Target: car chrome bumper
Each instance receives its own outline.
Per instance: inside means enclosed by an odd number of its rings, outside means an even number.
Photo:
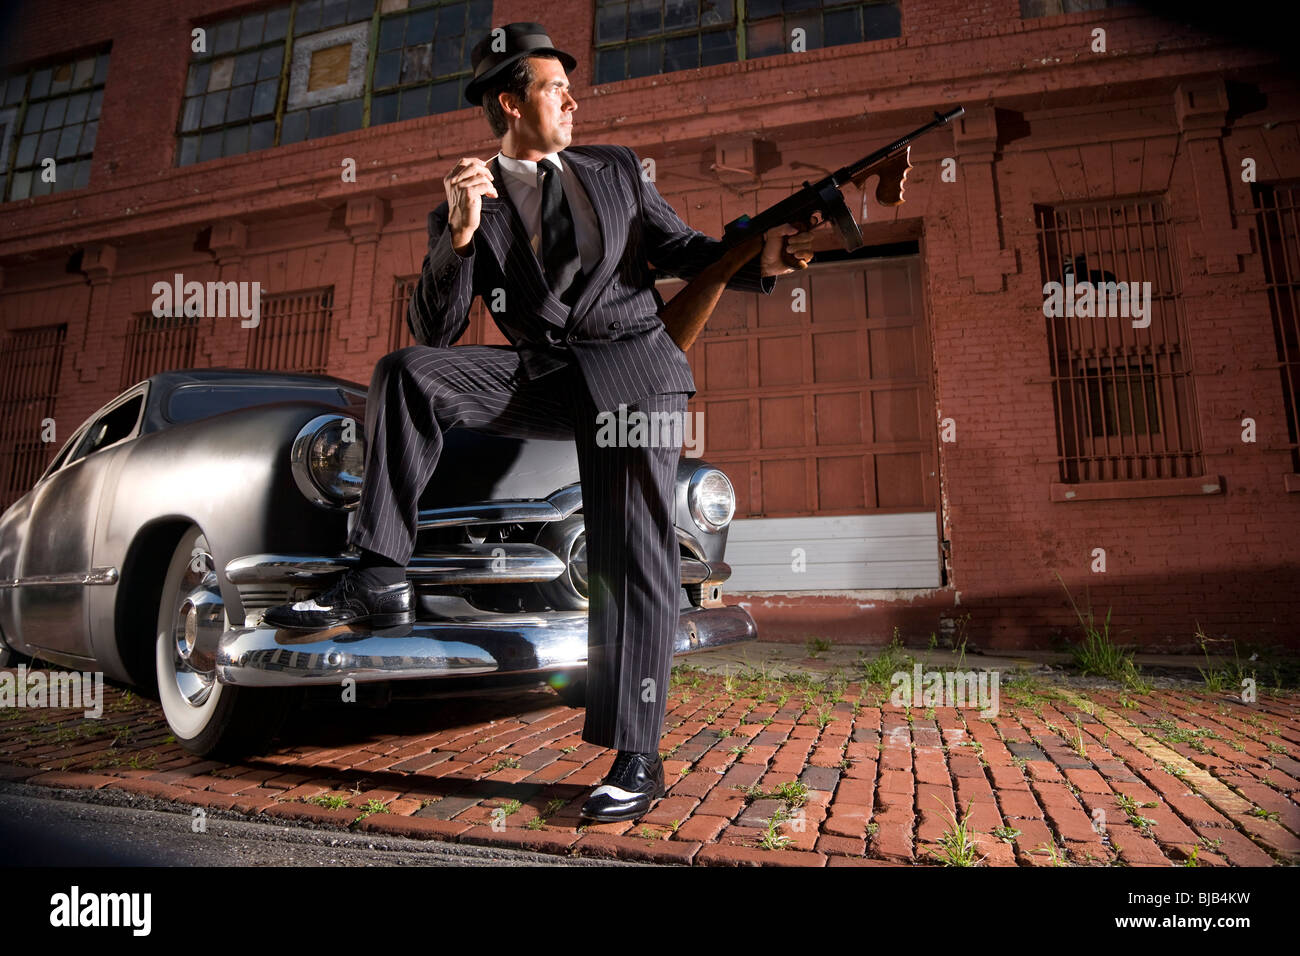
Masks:
[[[565,562],[544,547],[525,543],[445,545],[437,554],[413,555],[406,567],[406,576],[414,585],[431,584],[437,585],[508,584],[552,581],[564,572]],[[240,589],[261,587],[270,584],[309,584],[356,565],[356,555],[253,554],[232,560],[225,565],[228,579]],[[721,583],[730,577],[731,567],[724,561],[708,563],[692,558],[681,558],[681,584]]]
[[[430,678],[492,674],[539,674],[585,666],[587,651],[587,613],[576,610],[521,614],[484,613],[479,619],[429,621],[372,631],[362,626],[344,626],[309,632],[259,626],[228,629],[221,638],[216,659],[216,674],[220,683],[262,687],[337,684],[347,677],[363,682],[408,678]],[[756,638],[756,625],[747,611],[739,606],[682,609],[679,619],[673,655],[701,651]]]

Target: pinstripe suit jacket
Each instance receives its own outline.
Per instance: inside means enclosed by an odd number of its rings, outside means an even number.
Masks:
[[[650,394],[679,391],[695,394],[695,383],[686,356],[671,339],[657,313],[663,301],[655,289],[649,263],[664,274],[691,279],[721,254],[721,243],[686,225],[652,184],[642,179],[640,160],[629,147],[590,144],[560,151],[561,159],[572,166],[594,208],[602,237],[602,254],[571,310],[551,291],[521,219],[509,197],[497,160],[488,164],[499,198],[482,197],[480,224],[473,237],[470,255],[462,257],[452,248],[446,200],[428,215],[429,246],[407,316],[415,340],[431,347],[448,347],[464,333],[473,296],[481,295],[500,330],[521,355],[522,375],[528,380],[563,366],[571,358],[577,363],[598,409],[610,411]],[[728,283],[729,288],[772,294],[776,278],[760,276],[760,257],[756,256]],[[492,309],[497,289],[504,290],[504,309]]]

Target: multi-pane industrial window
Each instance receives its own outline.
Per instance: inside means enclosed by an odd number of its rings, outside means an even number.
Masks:
[[[103,52],[0,77],[0,199],[16,200],[87,186],[110,54]]]
[[[205,26],[205,50],[193,52],[179,124],[178,166],[465,107],[462,90],[470,77],[470,52],[476,36],[489,30],[492,0],[304,0]]]
[[[248,368],[300,373],[325,374],[328,368],[328,354],[333,314],[333,287],[323,289],[261,296],[259,323],[251,330],[246,362]]]
[[[1185,326],[1167,213],[1159,199],[1137,199],[1098,203],[1035,207],[1043,283],[1058,283],[1059,296],[1043,295],[1056,418],[1061,481],[1075,482],[1200,476],[1203,466]]]
[[[430,5],[385,17],[380,22],[372,85],[373,91],[370,125],[374,125],[465,108],[464,89],[471,75],[471,50],[479,35],[490,30],[491,0]],[[385,4],[385,8],[396,7],[400,4]]]
[[[596,0],[596,84],[784,53],[901,36],[899,0]]]
[[[6,508],[30,489],[42,473],[61,439],[56,430],[47,432],[45,421],[53,419],[67,325],[58,325],[11,332],[0,341],[0,509]]]
[[[173,316],[154,316],[151,312],[135,315],[126,337],[125,356],[119,388],[124,389],[159,372],[193,367],[195,358],[198,333],[198,317],[185,315]]]
[[[1020,0],[1021,14],[1025,19],[1110,8],[1135,5],[1136,0]]]
[[[1259,184],[1253,189],[1264,264],[1266,284],[1272,317],[1293,472],[1300,473],[1300,341],[1300,184]]]

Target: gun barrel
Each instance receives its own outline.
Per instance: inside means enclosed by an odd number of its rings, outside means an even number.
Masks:
[[[841,186],[858,176],[867,168],[900,151],[916,139],[932,130],[944,125],[965,114],[964,107],[958,106],[946,113],[934,112],[934,119],[884,147],[855,162],[843,167],[831,175],[835,186]]]
[[[959,106],[946,113],[935,112],[933,120],[869,155],[840,169],[814,184],[805,183],[804,187],[774,205],[752,217],[742,216],[727,224],[721,239],[724,249],[730,249],[742,243],[755,234],[797,219],[805,219],[822,207],[821,194],[828,182],[837,188],[865,173],[867,169],[899,152],[917,138],[964,114],[964,107]]]

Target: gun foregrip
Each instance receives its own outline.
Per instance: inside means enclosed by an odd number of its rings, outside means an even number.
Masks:
[[[877,201],[884,206],[896,206],[903,202],[903,191],[907,173],[910,169],[910,145],[878,168],[879,177],[876,192]]]

